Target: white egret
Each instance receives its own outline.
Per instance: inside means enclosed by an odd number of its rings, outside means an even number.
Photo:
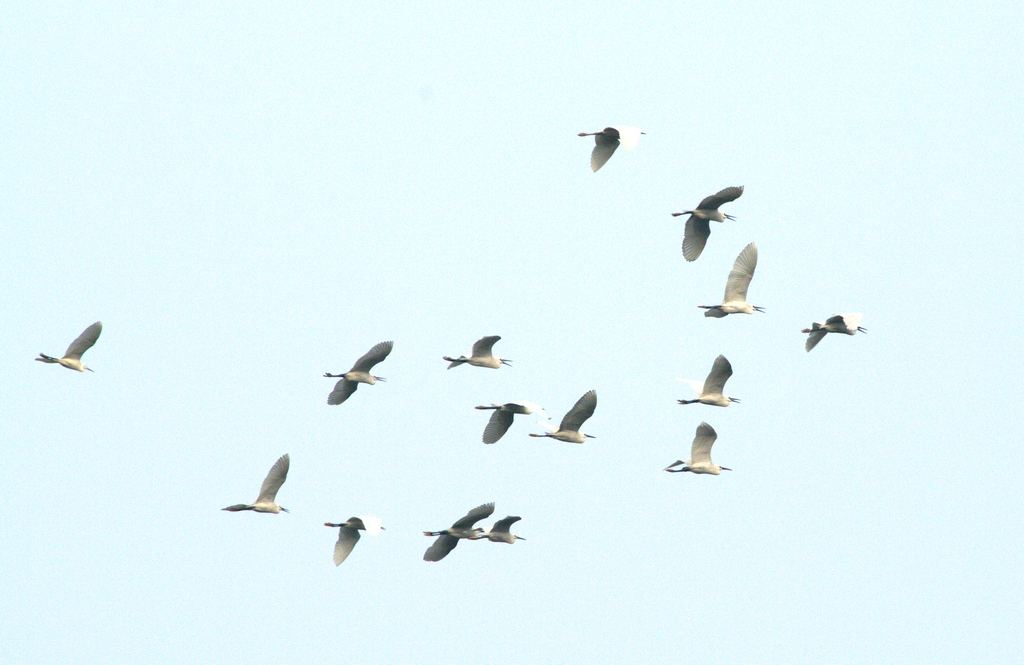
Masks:
[[[706,379],[700,394],[695,400],[677,400],[679,404],[686,404],[699,403],[727,408],[731,402],[737,403],[741,400],[723,394],[724,385],[733,373],[731,364],[724,355],[719,355],[715,360],[712,368]]]
[[[374,384],[378,381],[385,381],[383,377],[370,375],[369,370],[386,358],[393,349],[393,341],[385,341],[377,344],[362,356],[356,362],[348,372],[341,374],[324,373],[324,377],[342,379],[337,382],[333,391],[328,395],[328,405],[340,405],[351,396],[357,388],[359,383]]]
[[[423,534],[427,536],[437,536],[437,540],[426,550],[423,557],[424,561],[436,562],[444,558],[450,551],[456,547],[460,539],[476,539],[483,529],[478,527],[472,528],[475,523],[490,516],[494,510],[494,503],[490,502],[472,509],[465,516],[454,522],[450,528],[436,532],[424,531]]]
[[[690,472],[700,474],[706,474],[719,475],[721,470],[733,470],[729,468],[717,465],[712,462],[710,454],[711,448],[717,438],[717,434],[713,428],[705,422],[701,422],[697,428],[695,437],[692,444],[690,462],[684,462],[678,459],[663,470],[674,473],[681,472]],[[672,468],[683,464],[682,468],[676,469]]]
[[[639,140],[639,136],[645,133],[634,127],[619,126],[617,127],[607,127],[599,132],[579,132],[577,136],[595,136],[595,145],[591,157],[591,165],[592,171],[597,171],[607,162],[621,144],[628,150],[636,146]]]
[[[705,246],[710,233],[709,219],[723,223],[726,219],[735,220],[733,216],[723,213],[718,209],[721,205],[733,201],[741,196],[744,190],[743,186],[733,186],[724,189],[703,199],[696,209],[673,213],[672,216],[690,215],[686,223],[682,250],[684,257],[687,261],[694,261],[699,257]]]
[[[483,433],[482,441],[487,444],[496,443],[509,429],[516,414],[525,415],[536,413],[544,413],[544,409],[538,405],[528,401],[519,401],[502,404],[481,405],[474,408],[480,410],[494,410]]]
[[[810,333],[805,345],[807,353],[813,349],[827,333],[840,333],[853,336],[857,332],[867,333],[867,330],[859,325],[863,317],[861,313],[847,313],[833,316],[827,319],[824,324],[814,322],[811,327],[803,329],[802,333]]]
[[[263,482],[257,500],[252,504],[237,504],[223,508],[222,510],[234,512],[250,510],[263,513],[290,512],[276,503],[276,496],[287,477],[290,461],[289,455],[284,453],[271,468]]]
[[[510,533],[510,526],[522,518],[518,516],[508,516],[495,522],[487,533],[479,536],[473,539],[481,539],[485,538],[493,542],[500,542],[512,544],[517,540],[525,540],[525,538]]]
[[[548,437],[567,442],[578,443],[583,443],[586,438],[597,438],[589,434],[585,434],[579,431],[583,423],[594,414],[596,406],[596,390],[591,390],[583,395],[569,411],[564,416],[557,430],[541,434],[530,433],[529,436],[539,438]]]
[[[734,262],[734,266],[728,277],[722,305],[703,305],[697,307],[708,310],[703,314],[707,317],[721,318],[730,314],[740,313],[751,314],[755,311],[764,312],[763,307],[752,305],[746,301],[748,287],[753,276],[757,263],[758,256],[756,244],[752,242],[743,249]]]
[[[81,356],[95,344],[102,330],[102,323],[97,321],[85,329],[68,347],[63,357],[57,358],[40,353],[36,361],[53,364],[59,364],[67,368],[81,372],[86,370],[93,371],[82,363]]]
[[[376,518],[362,518],[354,516],[342,523],[323,523],[327,527],[339,527],[339,535],[333,551],[333,561],[336,566],[340,565],[349,555],[360,538],[359,530],[363,530],[375,535],[379,531],[384,529]]]
[[[443,360],[450,362],[448,369],[467,363],[474,366],[499,369],[502,365],[510,365],[512,361],[508,359],[503,359],[492,354],[492,347],[502,337],[496,336],[486,336],[476,341],[473,345],[470,358],[462,355],[457,358],[447,356],[443,356]]]

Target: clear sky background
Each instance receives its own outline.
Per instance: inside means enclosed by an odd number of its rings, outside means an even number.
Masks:
[[[1,21],[0,372],[0,487],[0,663],[453,663],[953,663],[1013,663],[1024,653],[1020,408],[1021,164],[1022,11],[1019,3],[714,3],[662,4],[365,6],[348,3],[5,4]],[[526,437],[540,428],[520,419],[496,446],[479,442],[488,416],[473,405],[527,398],[545,406],[556,421],[589,388],[599,393],[585,446]],[[424,530],[444,528],[474,505],[496,501],[495,517],[521,515],[516,546],[466,541],[439,564],[423,563]],[[682,211],[729,184],[747,187],[696,263],[681,258]],[[719,302],[733,258],[751,240],[761,252],[749,299],[767,313],[706,320],[695,305]],[[378,341],[393,339],[395,350],[375,371],[388,379],[328,408],[331,379]],[[722,352],[736,369],[727,389],[744,401],[727,409],[676,405]],[[736,470],[718,477],[662,473],[663,466],[686,456],[701,419],[719,431],[713,459]],[[292,471],[278,498],[291,514],[224,513],[221,506],[252,501],[271,463],[288,451]],[[388,531],[362,541],[339,569],[330,560],[336,533],[320,524],[366,513],[380,515]],[[617,153],[598,174],[588,168],[593,139],[575,136],[616,123],[647,131],[636,151]],[[38,351],[57,355],[93,320],[106,327],[86,359],[94,375],[32,362]],[[869,335],[829,336],[809,355],[800,328],[848,310],[864,312]],[[492,333],[513,367],[446,369],[441,359]]]

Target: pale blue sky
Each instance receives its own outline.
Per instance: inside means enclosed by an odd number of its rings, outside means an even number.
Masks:
[[[0,513],[0,663],[270,663],[644,663],[1010,663],[1024,654],[1021,564],[1020,326],[1022,9],[1018,3],[667,4],[425,8],[418,6],[242,4],[7,3],[0,14],[0,172],[1,431],[4,508]],[[529,438],[522,420],[494,447],[479,442],[487,416],[472,405],[528,398],[558,417],[592,387],[599,400],[585,446]],[[522,518],[515,547],[466,542],[439,564],[423,563],[424,529],[438,529],[485,501]],[[729,184],[747,186],[695,264],[681,259],[682,211]],[[706,320],[695,305],[718,302],[733,258],[751,240],[761,251],[749,298],[768,313]],[[376,372],[389,379],[332,408],[324,403],[336,373],[385,338],[396,348]],[[728,409],[675,405],[721,352],[734,364],[729,390],[744,401]],[[253,499],[267,468],[286,451],[293,465],[278,498],[291,515],[229,514],[218,508]],[[701,419],[718,430],[714,459],[736,470],[718,477],[661,472],[687,451]],[[647,131],[639,147],[589,172],[591,141],[574,134],[622,123]],[[380,514],[388,531],[363,541],[339,569],[330,560],[336,532],[320,525],[363,513]],[[31,362],[37,352],[56,354],[95,319],[106,326],[83,375]],[[869,335],[826,339],[808,355],[799,328],[842,311],[863,311]],[[441,355],[462,353],[485,334],[503,335],[495,351],[516,361],[512,368],[445,370]]]

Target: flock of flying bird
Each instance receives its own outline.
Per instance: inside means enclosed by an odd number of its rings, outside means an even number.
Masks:
[[[494,513],[494,503],[486,503],[472,509],[446,529],[422,533],[437,538],[422,556],[425,561],[441,561],[462,539],[509,543],[524,539],[510,532],[511,525],[520,520],[520,516],[505,516],[486,531],[475,524]],[[682,252],[686,261],[695,261],[701,254],[710,236],[710,221],[722,222],[736,218],[720,211],[720,206],[740,198],[744,187],[728,187],[703,199],[695,209],[671,214],[675,216],[689,215],[685,227]],[[750,242],[738,255],[728,276],[722,303],[714,305],[699,305],[706,317],[721,318],[731,314],[763,312],[764,308],[747,303],[747,292],[756,268],[758,256],[756,243]],[[352,396],[360,383],[371,385],[386,379],[369,373],[372,368],[387,358],[393,348],[392,340],[377,344],[360,357],[347,372],[340,374],[325,373],[324,377],[339,379],[327,399],[328,405],[340,405]],[[590,390],[566,413],[557,429],[543,421],[539,421],[548,431],[542,434],[530,433],[530,437],[546,437],[580,445],[593,436],[579,431],[584,422],[593,415],[597,402],[596,391]],[[686,472],[717,475],[723,470],[732,470],[712,463],[710,452],[718,434],[706,421],[697,426],[689,461],[677,460],[663,470],[671,473]],[[276,461],[263,481],[257,498],[252,504],[235,504],[221,509],[229,512],[252,511],[264,513],[289,512],[275,500],[287,477],[290,461],[287,453]],[[620,145],[628,149],[634,147],[643,133],[637,128],[620,126],[589,133],[581,132],[578,136],[594,136],[595,144],[591,156],[591,169],[595,172],[605,165]],[[677,401],[683,405],[696,403],[724,407],[741,401],[722,392],[734,371],[725,355],[718,355],[696,399]],[[484,444],[494,444],[510,429],[515,415],[543,413],[543,408],[531,402],[519,401],[502,404],[480,405],[476,409],[493,411],[482,435]],[[324,526],[340,529],[333,555],[334,565],[340,565],[349,555],[360,538],[360,531],[375,534],[384,529],[378,518],[370,516],[354,517],[340,523],[325,522]],[[40,353],[37,361],[60,365],[79,372],[93,371],[82,362],[82,355],[97,342],[102,330],[102,323],[97,321],[85,329],[69,346],[61,358]],[[804,348],[809,352],[829,333],[850,335],[867,330],[860,326],[862,314],[849,313],[836,315],[802,330],[808,336]],[[502,338],[495,335],[481,338],[473,345],[470,356],[444,357],[449,369],[463,365],[497,369],[513,361],[493,355],[493,345]]]

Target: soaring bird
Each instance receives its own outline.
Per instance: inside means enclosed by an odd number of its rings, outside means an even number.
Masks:
[[[732,375],[733,371],[730,363],[724,355],[719,355],[715,360],[712,368],[706,379],[700,394],[695,400],[677,400],[679,404],[687,404],[698,403],[723,407],[727,407],[732,402],[740,402],[738,398],[730,397],[723,394],[724,385]]]
[[[443,356],[443,360],[450,362],[448,369],[467,363],[474,366],[499,369],[502,365],[510,365],[512,361],[508,359],[503,359],[492,354],[492,347],[502,337],[496,336],[486,336],[476,341],[473,345],[470,358],[462,355],[457,358],[447,356]]]
[[[810,333],[804,346],[807,352],[813,349],[827,333],[840,333],[852,336],[858,332],[866,333],[868,331],[859,325],[863,317],[861,313],[847,313],[833,316],[827,319],[824,324],[814,322],[810,328],[803,329],[802,333]]]
[[[483,433],[482,441],[487,444],[496,443],[510,428],[515,414],[526,415],[539,412],[543,413],[544,409],[538,405],[528,401],[519,401],[502,404],[481,405],[474,407],[479,410],[494,410]]]
[[[639,140],[639,136],[645,133],[634,127],[619,126],[617,127],[607,127],[599,132],[579,132],[577,136],[595,136],[595,145],[591,157],[591,165],[592,171],[597,171],[610,159],[620,144],[628,150],[636,146]]]
[[[46,363],[59,364],[67,368],[81,372],[86,370],[93,371],[82,363],[81,356],[95,344],[102,331],[102,323],[97,321],[85,329],[68,347],[63,357],[57,358],[40,353],[35,360]]]
[[[706,474],[719,475],[721,470],[733,470],[713,463],[710,454],[711,448],[717,438],[717,434],[713,428],[704,421],[697,427],[695,437],[692,444],[690,462],[684,462],[678,459],[663,470],[674,473],[681,472],[690,472],[700,474]],[[676,469],[672,468],[683,464],[682,468]]]
[[[583,443],[586,438],[597,438],[589,434],[585,434],[579,431],[583,423],[592,416],[595,410],[597,401],[595,389],[584,394],[564,416],[557,430],[541,434],[530,433],[529,436],[538,438],[547,437],[554,438],[561,441],[576,443]]]
[[[383,377],[370,375],[369,370],[386,358],[393,349],[393,341],[385,341],[377,344],[356,361],[348,372],[341,374],[324,373],[324,377],[335,378],[340,378],[335,387],[328,397],[328,405],[335,405],[341,404],[351,396],[357,388],[359,383],[374,384],[378,381],[385,381]]]
[[[490,516],[494,510],[494,503],[490,502],[472,509],[463,517],[454,522],[450,528],[436,532],[424,531],[425,536],[437,536],[437,540],[425,551],[423,560],[433,562],[440,561],[452,550],[456,547],[460,539],[477,539],[483,531],[482,527],[473,528],[474,523]]]
[[[485,538],[493,542],[500,542],[512,544],[517,540],[525,540],[525,538],[510,533],[510,526],[522,518],[518,516],[508,516],[494,523],[489,531],[479,538]]]
[[[687,261],[694,261],[699,257],[705,246],[710,233],[709,219],[724,223],[725,219],[736,220],[733,216],[720,212],[719,207],[740,197],[743,192],[743,186],[733,186],[724,189],[703,199],[696,209],[673,213],[672,216],[690,215],[686,223],[682,250],[684,257]]]
[[[276,496],[287,477],[290,461],[288,454],[283,454],[271,468],[263,482],[257,500],[251,504],[237,504],[223,508],[222,510],[234,512],[250,510],[263,513],[290,512],[276,503]]]
[[[756,244],[751,241],[741,252],[736,259],[733,268],[728,277],[722,305],[703,305],[698,307],[706,310],[705,317],[721,318],[729,314],[742,313],[750,314],[755,311],[764,312],[764,308],[749,304],[746,300],[748,288],[756,268],[758,255]]]
[[[339,527],[339,536],[334,548],[333,557],[334,564],[338,566],[347,558],[360,538],[359,530],[363,530],[373,534],[384,529],[377,521],[367,518],[365,523],[363,518],[357,517],[351,517],[343,523],[323,523],[327,527]]]

